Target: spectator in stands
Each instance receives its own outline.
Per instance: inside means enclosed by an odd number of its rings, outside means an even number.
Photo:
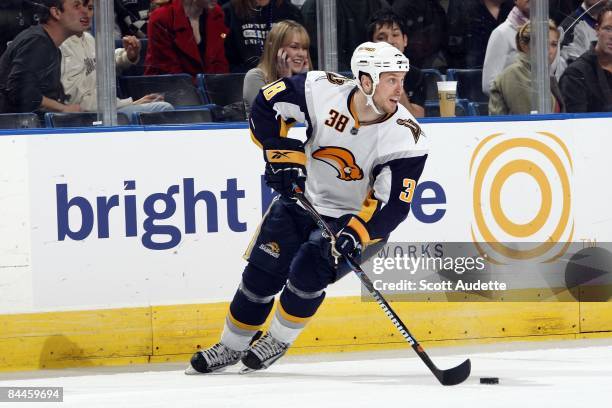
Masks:
[[[338,65],[338,71],[343,72],[350,71],[350,62],[353,52],[358,45],[368,40],[367,37],[366,28],[370,17],[380,9],[389,7],[388,3],[384,0],[335,0],[337,17],[336,21],[337,37]],[[313,62],[313,68],[318,67],[317,34],[316,0],[306,0],[303,5],[301,11],[304,18],[304,24],[311,38],[311,47],[310,52]]]
[[[494,81],[490,89],[489,114],[494,115],[517,114],[528,114],[532,111],[531,98],[531,68],[529,52],[530,48],[531,31],[530,22],[520,27],[516,35],[516,45],[518,52],[516,61],[505,69]],[[553,21],[549,20],[548,62],[552,64],[557,53],[560,34]],[[551,97],[553,104],[553,112],[564,112],[565,108],[562,95],[555,77],[551,75],[550,79]]]
[[[582,2],[582,0],[549,0],[549,14],[550,18],[554,20],[555,24],[560,27],[562,21],[574,11]]]
[[[482,68],[488,41],[492,31],[506,19],[514,5],[512,0],[450,0],[448,9],[449,39],[447,50],[449,58],[449,67],[458,68]]]
[[[0,59],[0,112],[31,112],[36,111],[41,113],[46,111],[65,112],[80,112],[80,106],[75,104],[69,105],[64,104],[65,97],[61,81],[61,54],[58,47],[69,37],[84,30],[82,19],[87,17],[86,10],[80,1],[66,0],[38,0],[40,7],[39,15],[41,24],[30,27],[19,34],[10,44]]]
[[[483,66],[482,85],[483,92],[488,95],[492,83],[499,74],[516,59],[518,51],[516,47],[516,36],[518,29],[529,21],[529,0],[514,0],[515,5],[504,22],[493,30],[488,42]]]
[[[150,15],[148,27],[148,44],[145,62],[145,75],[188,73],[194,77],[200,73],[228,73],[228,65],[224,50],[224,42],[228,32],[224,22],[224,16],[221,7],[213,0],[173,0],[154,10]]]
[[[422,68],[433,68],[444,70],[448,67],[445,55],[443,51],[448,41],[448,30],[446,16],[445,12],[438,0],[394,0],[392,7],[393,11],[401,17],[404,23],[406,29],[405,33],[410,40],[406,49],[405,54],[409,58],[411,66],[415,65]]]
[[[596,35],[597,41],[595,47],[582,55],[573,63],[568,66],[560,81],[562,92],[566,100],[568,112],[612,112],[612,2],[601,9],[596,21]]]
[[[299,9],[288,0],[232,0],[223,7],[225,14],[226,22],[229,32],[225,45],[225,52],[232,72],[246,72],[259,64],[259,60],[263,53],[265,40],[268,33],[272,28],[273,23],[283,20],[291,20],[302,23],[302,17]]]
[[[0,4],[0,27],[2,27],[2,31],[0,33],[0,56],[5,51],[8,43],[15,38],[16,35],[30,26],[36,24],[39,18],[35,11],[33,6],[28,2],[21,0],[3,0]]]
[[[599,12],[606,2],[606,0],[585,0],[580,7],[575,10],[571,15],[564,19],[561,25],[562,36],[561,47],[561,57],[565,62],[566,67],[591,48],[591,43],[597,40],[595,31],[596,19]]]
[[[404,52],[408,43],[408,38],[403,19],[390,10],[384,9],[376,13],[371,19],[368,28],[368,40],[375,42],[384,41],[392,45],[402,52]],[[426,114],[424,109],[425,101],[425,81],[422,72],[410,62],[410,68],[404,79],[402,96],[400,98],[400,103],[404,106],[416,117],[422,117]]]
[[[255,98],[262,87],[281,78],[286,78],[296,74],[308,71],[310,62],[309,52],[310,40],[307,32],[301,24],[291,20],[284,20],[274,24],[266,39],[263,55],[257,67],[248,71],[245,77],[243,87],[243,96],[246,112],[250,114],[250,107]]]
[[[68,38],[60,47],[62,59],[61,79],[68,103],[80,105],[82,111],[97,111],[96,53],[95,39],[87,30]],[[133,112],[153,112],[173,109],[172,105],[163,101],[163,96],[156,94],[149,94],[138,100],[134,101],[130,98],[124,99],[117,99],[117,110],[131,117]],[[124,48],[115,49],[115,62],[118,71],[128,67],[138,61],[140,48],[139,40],[133,36],[127,36],[123,38]],[[87,17],[82,20],[85,29],[90,30],[94,12],[93,0],[83,0],[83,5],[87,10]]]
[[[138,38],[146,38],[147,34],[147,26],[151,4],[151,0],[114,0],[114,6],[116,30],[116,38],[120,39],[126,36],[134,36]]]

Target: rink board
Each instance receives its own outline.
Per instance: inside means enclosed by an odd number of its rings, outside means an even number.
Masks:
[[[245,262],[240,258],[272,196],[261,183],[261,153],[250,141],[244,126],[231,129],[215,125],[192,128],[143,128],[64,132],[32,131],[0,135],[0,370],[10,370],[95,364],[121,364],[179,359],[217,339]],[[612,241],[612,220],[608,216],[612,195],[609,185],[612,117],[576,118],[568,115],[539,121],[452,123],[427,123],[423,126],[432,151],[421,181],[425,188],[413,203],[413,213],[392,235],[392,241],[471,241],[492,235],[501,242],[509,238],[488,205],[492,198],[483,194],[481,206],[474,205],[475,184],[490,186],[504,169],[496,160],[529,160],[541,169],[550,187],[550,197],[540,194],[541,179],[509,178],[499,198],[508,218],[523,221],[535,213],[539,201],[551,203],[549,218],[529,239],[536,242],[554,238],[588,243]],[[394,307],[417,337],[428,345],[462,342],[607,336],[612,330],[612,303],[545,302],[541,303],[395,303]],[[350,276],[329,289],[326,303],[292,349],[297,353],[403,347],[403,342],[375,303],[361,301],[359,280]],[[165,219],[151,217],[164,211],[164,203],[175,211]],[[305,128],[296,128],[290,134],[302,137]],[[153,224],[173,230],[165,235]]]
[[[0,316],[0,371],[30,370],[34,369],[112,365],[139,364],[151,362],[186,361],[195,350],[218,342],[229,303],[210,304],[162,306],[69,312],[54,312]],[[609,303],[542,302],[538,303],[406,303],[394,302],[392,306],[415,336],[427,347],[515,341],[536,341],[612,337],[609,327],[612,310]],[[374,350],[409,347],[376,304],[353,297],[335,297],[326,300],[317,315],[310,323],[289,352],[293,354]]]

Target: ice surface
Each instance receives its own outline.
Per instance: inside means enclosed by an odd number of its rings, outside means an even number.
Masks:
[[[0,375],[0,386],[64,386],[64,403],[5,404],[0,406],[71,407],[232,407],[246,408],[257,407],[317,408],[322,407],[424,407],[550,408],[612,406],[612,340],[582,340],[578,341],[527,343],[514,343],[456,348],[428,348],[429,354],[440,368],[449,368],[470,357],[472,361],[472,375],[462,386],[442,387],[409,348],[405,350],[285,357],[268,370],[245,375],[237,375],[238,365],[225,372],[212,375],[187,376],[183,374],[184,364],[164,364],[9,373]],[[480,385],[479,377],[500,377],[500,385]]]

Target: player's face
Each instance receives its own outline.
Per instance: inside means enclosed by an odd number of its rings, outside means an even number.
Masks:
[[[609,57],[612,57],[612,12],[606,12],[603,17],[601,25],[596,30],[598,40],[597,45],[598,51],[603,53]]]
[[[403,35],[400,28],[397,24],[390,25],[387,24],[377,27],[373,34],[372,42],[386,42],[396,47],[399,51],[403,53],[407,44],[407,37],[404,33]]]
[[[81,0],[65,0],[63,4],[63,11],[58,10],[59,12],[59,24],[68,32],[74,34],[84,32],[83,19],[87,19],[87,9],[83,5]]]
[[[402,91],[405,72],[385,72],[380,75],[380,79],[378,84],[376,87],[373,97],[374,102],[378,108],[383,110],[386,113],[393,113],[396,111]]]
[[[292,73],[296,74],[304,71],[308,69],[308,50],[303,38],[297,33],[293,33],[288,36],[288,41],[286,41],[283,47],[287,55],[287,61]]]

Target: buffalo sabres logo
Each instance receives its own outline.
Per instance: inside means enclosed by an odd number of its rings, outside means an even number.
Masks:
[[[402,125],[408,128],[409,128],[412,133],[415,143],[417,143],[420,137],[423,133],[421,128],[416,122],[411,119],[397,119],[396,123],[399,125]]]
[[[280,257],[280,246],[275,242],[271,242],[264,244],[262,243],[259,247],[259,249],[263,251],[269,255],[277,259]]]
[[[350,79],[343,76],[335,73],[333,72],[326,72],[326,77],[330,83],[337,85],[343,85],[347,82],[351,80]]]
[[[342,147],[330,146],[324,146],[315,151],[312,155],[312,157],[333,167],[338,173],[337,178],[346,181],[360,180],[363,179],[363,171],[356,163],[354,155],[348,150]]]

